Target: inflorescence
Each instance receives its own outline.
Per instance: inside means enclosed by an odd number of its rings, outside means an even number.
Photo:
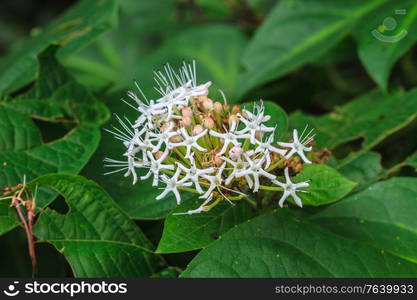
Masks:
[[[267,125],[271,117],[265,114],[265,108],[262,101],[254,104],[252,110],[228,105],[221,91],[225,103],[215,102],[208,97],[211,82],[197,85],[195,61],[190,64],[184,63],[177,73],[168,64],[164,66],[164,71],[154,71],[156,85],[155,89],[161,94],[160,98],[156,100],[148,99],[136,83],[139,95],[129,90],[128,97],[134,102],[123,101],[138,112],[138,118],[133,122],[126,118],[116,117],[121,126],[108,131],[125,146],[124,161],[105,158],[106,166],[117,168],[105,174],[124,171],[126,176],[133,176],[133,185],[139,180],[151,179],[153,187],[163,185],[162,192],[155,200],[161,199],[173,192],[178,203],[182,203],[180,190],[197,193],[202,200],[201,206],[184,214],[192,214],[207,211],[222,201],[227,201],[232,204],[237,200],[247,197],[248,193],[263,190],[282,191],[282,195],[278,203],[282,207],[286,199],[291,196],[297,205],[302,207],[302,202],[297,192],[307,192],[301,189],[309,186],[308,182],[292,183],[290,176],[290,168],[294,174],[300,171],[303,163],[312,163],[306,154],[312,150],[313,138],[311,130],[307,133],[307,126],[299,137],[297,129],[293,129],[293,139],[289,142],[275,142],[275,130],[280,124]],[[144,169],[142,177],[136,173],[138,169]],[[285,183],[278,180],[284,175]]]

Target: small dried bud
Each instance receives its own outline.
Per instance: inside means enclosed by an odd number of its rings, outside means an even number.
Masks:
[[[192,131],[192,135],[195,136],[204,131],[204,128],[199,124],[198,124],[195,126],[194,127]]]
[[[192,122],[191,118],[187,116],[183,116],[180,121],[180,124],[185,127],[186,127],[190,126]]]
[[[181,109],[182,116],[192,118],[193,114],[192,109],[188,106],[186,106]]]
[[[155,153],[155,157],[156,159],[160,159],[163,155],[164,153],[161,151],[159,151]]]
[[[217,114],[221,114],[223,110],[223,105],[219,102],[215,102],[213,106],[214,110]]]
[[[204,116],[202,120],[203,126],[203,127],[207,129],[211,129],[214,128],[215,124],[214,120],[209,116],[207,115],[208,116]]]
[[[223,108],[225,111],[229,111],[230,107],[230,105],[229,104],[225,104],[224,103]]]
[[[238,105],[234,105],[231,111],[231,114],[236,114],[240,112],[240,107]]]
[[[238,159],[242,154],[243,153],[243,149],[242,148],[238,146],[236,146],[232,147],[229,151],[229,157],[234,160]]]

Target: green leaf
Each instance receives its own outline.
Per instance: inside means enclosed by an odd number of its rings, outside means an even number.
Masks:
[[[330,49],[346,36],[357,22],[388,1],[386,0],[360,1],[343,2],[328,0],[310,0],[300,1],[287,0],[278,2],[269,14],[267,18],[258,30],[245,51],[242,61],[246,70],[240,80],[241,89],[239,95],[241,96],[246,92],[259,85],[279,77],[296,68],[313,61]]]
[[[321,164],[313,164],[311,165],[304,165],[302,172],[295,177],[294,182],[309,181],[310,186],[304,189],[308,192],[306,193],[299,193],[300,198],[302,199],[303,205],[307,205],[318,206],[334,202],[342,198],[346,195],[355,187],[356,183],[350,180],[331,167]]]
[[[398,177],[374,184],[366,189],[330,206],[312,217],[313,221],[340,235],[357,240],[416,263],[417,263],[417,220],[415,216],[417,209],[417,178]]]
[[[33,87],[27,92],[4,104],[8,107],[36,118],[51,121],[67,121],[88,122],[102,124],[106,122],[109,118],[109,112],[106,106],[95,98],[85,87],[77,83],[75,79],[61,66],[55,58],[55,54],[60,48],[56,46],[51,46],[41,53],[38,58],[40,63],[39,76]]]
[[[117,17],[117,9],[116,0],[95,1],[83,0],[74,6],[44,29],[14,47],[13,51],[1,61],[0,67],[3,71],[0,77],[0,94],[10,93],[18,89],[33,80],[37,71],[38,66],[36,56],[51,44],[58,44],[62,46],[56,56],[61,59],[68,56],[86,45],[99,35],[115,25]]]
[[[7,145],[0,148],[0,187],[10,187],[22,183],[24,176],[30,180],[47,173],[56,173],[61,172],[74,173],[78,173],[86,163],[94,152],[100,140],[100,133],[98,127],[88,124],[84,124],[75,128],[62,138],[49,143],[41,144],[39,133],[29,118],[19,113],[13,111],[0,105],[0,115],[7,116],[0,123],[0,130],[2,138],[2,144]],[[7,216],[6,219],[0,217],[0,234],[1,234],[17,225],[14,212],[12,212],[4,199],[0,206],[0,216]],[[52,195],[46,191],[41,191],[38,198],[38,206],[41,207],[48,203],[51,199]],[[14,127],[14,122],[19,122],[19,124]]]
[[[407,158],[407,161],[406,159],[405,164],[410,166],[414,168],[417,172],[417,152],[414,153],[414,154]]]
[[[265,109],[265,115],[271,116],[270,120],[264,123],[267,126],[272,127],[276,126],[275,135],[275,141],[283,137],[287,131],[288,127],[288,118],[286,113],[280,106],[273,102],[269,101],[263,101]],[[254,104],[259,104],[257,100],[253,102],[250,102],[240,105],[249,111],[253,111]]]
[[[358,183],[355,189],[357,190],[362,189],[367,186],[374,182],[379,178],[383,176],[386,172],[381,163],[381,154],[374,152],[360,152],[356,153],[353,153],[340,162],[337,167],[338,171],[350,179]]]
[[[370,75],[383,91],[387,91],[387,84],[391,69],[397,60],[412,47],[417,40],[417,35],[413,33],[417,32],[417,3],[413,0],[402,0],[400,5],[398,2],[391,1],[376,11],[362,22],[359,23],[353,32],[358,44],[359,57]],[[399,10],[404,10],[404,14],[395,13]],[[389,27],[392,22],[393,28]]]
[[[44,241],[53,244],[67,259],[71,266],[76,277],[145,277],[156,271],[158,266],[163,262],[156,255],[152,254],[152,246],[150,242],[140,230],[116,204],[102,188],[93,182],[76,175],[51,174],[40,177],[29,184],[33,187],[44,183],[64,196],[69,207],[69,213],[62,215],[51,209],[45,209],[40,215],[34,228],[34,232],[39,241]]]
[[[216,206],[208,212],[203,212],[199,214],[189,215],[171,215],[166,218],[164,226],[164,230],[156,252],[159,253],[172,253],[189,251],[204,248],[216,240],[220,234],[225,232],[234,226],[246,220],[252,216],[251,207],[245,202],[241,202],[233,206],[228,203],[223,203]],[[202,199],[197,199],[186,201],[175,209],[173,213],[184,212],[195,209],[201,205]]]
[[[286,209],[265,214],[241,224],[225,233],[221,238],[200,252],[191,262],[180,277],[323,277],[414,277],[417,273],[417,265],[394,255],[352,240],[347,239],[325,230],[314,224],[296,219],[286,214]]]
[[[134,66],[126,70],[123,77],[118,80],[119,84],[114,87],[112,91],[123,89],[132,86],[132,80],[137,79],[144,90],[154,93],[153,88],[154,84],[152,71],[158,68],[162,68],[165,63],[169,63],[176,68],[184,60],[189,61],[195,58],[197,66],[197,82],[200,83],[208,81],[212,81],[213,85],[210,91],[211,98],[218,100],[223,100],[218,92],[216,99],[211,96],[219,89],[223,90],[227,98],[229,103],[238,102],[234,94],[241,88],[237,83],[237,79],[239,72],[239,63],[241,55],[246,43],[244,35],[235,27],[223,25],[205,25],[186,30],[167,41],[158,50],[143,58],[137,67]],[[222,43],[219,41],[227,41],[227,43]]]
[[[367,150],[373,147],[383,140],[388,136],[404,127],[416,118],[417,114],[417,89],[413,89],[407,93],[398,93],[389,95],[385,95],[378,91],[374,91],[351,101],[342,107],[337,107],[334,112],[320,116],[307,115],[298,111],[290,115],[290,126],[294,128],[303,128],[307,123],[316,129],[316,133],[315,140],[317,144],[317,148],[334,148],[346,142],[362,137],[365,139],[362,144],[363,150]]]

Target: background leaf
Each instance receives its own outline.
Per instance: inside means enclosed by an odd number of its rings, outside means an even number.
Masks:
[[[64,196],[69,207],[69,211],[66,215],[62,215],[50,209],[43,210],[34,229],[34,233],[40,241],[46,241],[53,244],[68,260],[76,277],[143,277],[155,272],[162,263],[160,259],[152,253],[152,246],[150,242],[140,230],[116,204],[98,185],[79,176],[50,174],[39,178],[30,183],[33,188],[36,184],[46,184]]]
[[[415,216],[417,209],[417,178],[397,177],[370,186],[365,190],[355,194],[339,202],[334,204],[310,218],[315,222],[338,234],[351,238],[381,249],[397,256],[411,261],[417,264],[417,255],[415,251],[415,246],[417,242],[417,222]]]
[[[417,29],[417,5],[415,1],[411,0],[403,0],[399,2],[390,1],[387,4],[376,10],[363,21],[358,24],[353,32],[358,44],[359,57],[370,75],[383,91],[387,91],[388,78],[391,70],[396,61],[417,41],[417,35],[413,34]],[[404,10],[404,14],[396,13]],[[391,22],[393,26],[392,30],[389,26]],[[393,24],[393,20],[398,24]]]
[[[252,88],[277,78],[294,69],[306,63],[311,62],[329,50],[338,42],[347,35],[356,23],[386,2],[382,0],[345,2],[326,0],[315,0],[299,1],[285,0],[277,3],[251,41],[245,52],[242,60],[246,71],[241,77],[240,84],[243,88],[240,92],[240,96]]]

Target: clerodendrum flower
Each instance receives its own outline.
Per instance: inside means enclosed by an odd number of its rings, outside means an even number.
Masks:
[[[237,200],[246,199],[253,204],[248,194],[267,190],[280,191],[284,193],[279,201],[280,207],[290,195],[298,206],[302,207],[302,200],[295,192],[306,192],[299,189],[310,185],[306,182],[292,183],[290,177],[290,167],[296,174],[302,167],[302,163],[312,163],[305,153],[312,151],[313,136],[309,136],[312,131],[304,136],[305,129],[299,138],[297,129],[293,131],[293,140],[289,142],[275,141],[275,130],[281,125],[267,126],[265,122],[271,122],[271,116],[267,115],[262,101],[255,103],[253,110],[243,109],[236,105],[231,108],[227,103],[214,102],[208,96],[211,82],[197,85],[196,68],[194,60],[191,65],[184,63],[177,73],[168,64],[164,66],[164,71],[154,71],[155,88],[161,96],[156,99],[148,99],[136,83],[139,94],[129,90],[127,94],[133,103],[122,100],[139,113],[134,122],[116,117],[121,126],[109,130],[125,147],[124,160],[105,159],[106,166],[117,168],[105,174],[123,171],[126,177],[132,175],[134,184],[139,180],[152,179],[152,185],[157,186],[161,182],[165,185],[161,194],[156,197],[157,201],[173,193],[177,203],[181,204],[181,191],[196,193],[202,200],[200,207],[180,214],[193,214],[207,211],[222,201],[232,203]],[[136,174],[137,169],[148,170],[141,177]],[[278,180],[283,174],[287,183],[283,183]]]

